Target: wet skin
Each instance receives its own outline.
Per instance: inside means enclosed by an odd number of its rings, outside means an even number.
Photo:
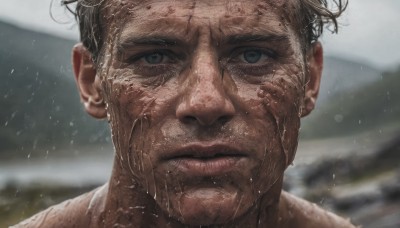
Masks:
[[[106,46],[97,73],[101,83],[100,95],[105,101],[117,155],[111,186],[111,191],[122,192],[126,195],[135,190],[152,196],[159,210],[184,224],[199,225],[224,224],[248,214],[255,220],[260,216],[257,210],[251,214],[261,203],[270,204],[279,197],[283,172],[293,159],[296,147],[305,91],[306,78],[304,60],[297,34],[282,15],[282,6],[263,2],[187,1],[173,2],[147,2],[134,5],[110,6],[108,15],[113,15],[107,28]],[[118,201],[118,208],[136,205],[125,198]],[[115,213],[109,217],[120,217]]]
[[[313,109],[318,92],[322,66],[322,48],[317,42],[304,51],[304,43],[300,42],[298,28],[293,22],[293,11],[299,5],[296,1],[113,1],[106,8],[105,42],[99,62],[94,66],[89,54],[81,44],[74,48],[74,69],[83,102],[88,113],[97,118],[107,117],[111,126],[116,155],[111,179],[107,188],[95,201],[101,206],[94,210],[91,225],[101,227],[175,227],[207,225],[220,225],[244,227],[284,226],[296,212],[288,212],[281,195],[283,172],[293,161],[297,145],[301,117],[306,115]]]

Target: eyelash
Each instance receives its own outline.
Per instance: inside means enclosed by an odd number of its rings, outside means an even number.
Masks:
[[[273,60],[277,60],[278,58],[278,53],[275,51],[271,49],[260,48],[252,47],[241,47],[234,50],[233,53],[229,59],[229,62],[238,63],[235,61],[238,61],[238,57],[245,54],[245,52],[249,52],[252,51],[257,52],[261,52],[261,54],[266,56],[269,59]],[[252,64],[250,63],[245,63],[244,61],[240,61],[246,64],[257,65],[257,63]]]
[[[145,61],[144,59],[147,55],[148,56],[155,54],[159,54],[163,56],[164,58],[167,57],[169,61],[170,60],[172,60],[174,62],[178,59],[176,55],[171,51],[166,49],[162,49],[160,50],[153,50],[148,52],[140,53],[136,55],[129,57],[127,61],[128,62],[132,64],[133,63],[140,61],[140,60]],[[148,64],[151,65],[153,64]],[[154,65],[156,65],[155,63]]]
[[[252,83],[258,83],[262,80],[263,76],[267,76],[272,74],[273,70],[276,66],[275,62],[279,61],[280,56],[277,51],[271,49],[256,47],[241,47],[234,50],[230,58],[229,58],[226,66],[232,74],[236,76],[240,79],[248,81]],[[260,61],[253,63],[246,62],[244,59],[244,54],[249,51],[253,51],[260,52],[265,58],[261,57]]]
[[[279,57],[278,53],[271,49],[255,47],[240,47],[232,50],[230,55],[225,62],[226,66],[232,73],[250,77],[257,77],[268,74],[273,67],[274,63]],[[126,60],[127,64],[135,66],[134,69],[138,70],[138,74],[144,76],[145,78],[160,77],[167,79],[171,77],[179,72],[179,67],[177,64],[179,60],[184,61],[186,56],[180,55],[173,51],[168,49],[160,49],[158,50],[153,50],[139,53],[130,57]],[[251,52],[251,51],[259,53],[262,55],[255,63],[251,63],[243,59],[246,52]],[[162,56],[161,63],[149,63],[145,58],[157,53]]]
[[[274,60],[278,58],[278,55],[276,51],[269,49],[258,48],[250,47],[240,47],[242,48],[237,48],[233,50],[233,54],[230,55],[229,60],[230,61],[236,58],[240,55],[250,51],[260,52],[264,55]],[[154,54],[160,54],[166,57],[170,60],[176,61],[176,60],[181,58],[175,53],[170,50],[166,49],[161,49],[159,50],[155,50],[143,53],[138,54],[128,58],[128,63],[133,63],[138,61],[147,56]]]

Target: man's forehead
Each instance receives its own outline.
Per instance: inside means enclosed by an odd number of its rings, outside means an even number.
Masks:
[[[211,0],[154,0],[105,0],[105,8],[115,9],[112,11],[121,11],[123,7],[131,12],[140,13],[145,13],[150,10],[156,8],[158,13],[166,15],[173,14],[177,7],[194,11],[198,10],[207,6],[211,7],[216,6],[225,6],[226,10],[232,15],[244,13],[248,10],[254,11],[254,8],[261,10],[262,9],[276,9],[281,8],[288,9],[288,6],[293,6],[293,4],[298,4],[298,0],[227,0],[217,0],[219,1]]]
[[[294,0],[238,0],[234,1],[230,0],[216,1],[208,0],[194,1],[196,0],[163,1],[145,0],[137,1],[131,0],[129,1],[123,1],[119,4],[113,4],[112,11],[114,22],[114,27],[118,28],[122,39],[133,35],[138,36],[150,35],[161,32],[175,34],[181,34],[190,33],[190,30],[196,30],[196,25],[208,23],[210,26],[218,29],[220,33],[228,36],[243,33],[269,33],[278,36],[286,35],[288,29],[283,22],[285,18],[280,13],[283,8],[287,8],[286,4]]]
[[[239,16],[264,15],[273,12],[278,12],[294,10],[297,7],[287,7],[292,6],[294,2],[298,3],[298,0],[217,0],[219,1],[211,0],[135,0],[106,0],[107,2],[103,5],[106,10],[103,13],[111,15],[122,15],[124,19],[128,17],[135,18],[148,18],[165,17],[173,15],[176,16],[200,16],[208,17],[222,15],[226,17]]]

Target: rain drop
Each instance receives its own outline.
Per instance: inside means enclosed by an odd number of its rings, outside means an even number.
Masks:
[[[339,114],[336,114],[334,117],[335,122],[337,123],[341,123],[343,120],[343,115]]]

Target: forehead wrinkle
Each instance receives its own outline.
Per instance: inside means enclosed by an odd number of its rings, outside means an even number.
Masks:
[[[213,34],[218,34],[219,38],[244,34],[249,35],[266,35],[278,37],[282,37],[289,36],[289,31],[287,27],[280,21],[279,21],[271,15],[265,15],[261,17],[257,16],[248,16],[230,17],[228,18],[224,17],[220,18],[219,25],[214,28]],[[247,26],[242,26],[245,24]]]
[[[137,38],[148,37],[173,37],[182,41],[189,44],[193,37],[193,34],[196,33],[196,29],[192,27],[187,28],[187,22],[190,15],[186,15],[186,16],[170,18],[160,17],[160,18],[147,21],[140,21],[134,20],[130,22],[126,23],[122,30],[119,42],[130,39],[133,37]]]
[[[155,3],[150,10],[145,8],[154,1],[146,0],[141,1],[132,1],[129,15],[123,19],[121,17],[121,23],[125,22],[120,28],[119,40],[123,40],[131,37],[170,36],[178,38],[183,41],[189,43],[198,32],[200,25],[208,24],[213,41],[221,40],[225,37],[240,34],[270,34],[276,36],[288,36],[292,34],[289,30],[293,26],[287,26],[283,17],[278,13],[283,11],[280,7],[271,7],[271,1],[261,1],[253,7],[244,7],[248,12],[243,13],[237,12],[232,12],[227,9],[232,9],[232,4],[228,5],[224,5],[224,10],[216,10],[218,7],[210,7],[219,15],[213,15],[211,11],[207,11],[209,7],[219,4],[213,1],[183,1],[188,3],[183,5],[178,4],[179,9],[177,13],[166,15],[154,10],[161,7]],[[237,6],[247,1],[241,1],[235,5]],[[262,12],[261,16],[253,12]],[[289,0],[276,1],[281,2],[286,2]],[[145,21],[140,19],[145,17]],[[148,21],[147,18],[153,18]],[[290,0],[291,4],[294,1]],[[161,6],[166,5],[162,3]]]

